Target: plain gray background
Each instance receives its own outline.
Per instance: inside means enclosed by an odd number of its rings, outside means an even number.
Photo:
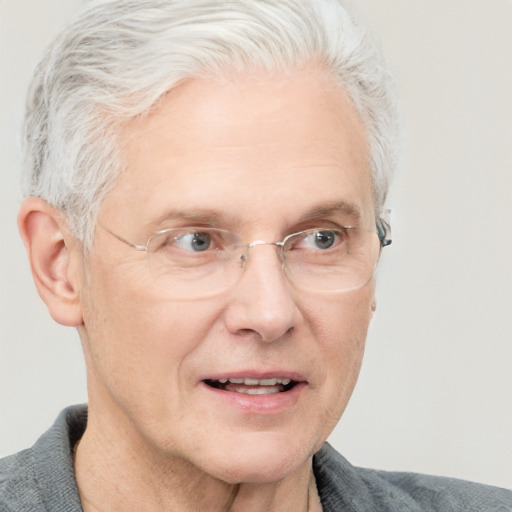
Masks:
[[[512,231],[510,226],[512,218],[512,2],[505,0],[357,0],[353,5],[381,40],[400,87],[405,130],[402,161],[388,204],[393,210],[393,245],[385,251],[378,282],[378,310],[371,329],[361,377],[350,405],[330,441],[356,465],[449,475],[512,488]],[[0,0],[0,236],[0,456],[30,446],[67,404],[86,401],[84,370],[77,333],[53,323],[36,293],[15,222],[21,195],[19,187],[19,135],[26,87],[43,47],[85,1],[81,0]]]

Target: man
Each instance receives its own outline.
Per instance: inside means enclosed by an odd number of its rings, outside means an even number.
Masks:
[[[37,72],[29,97],[26,127],[27,197],[20,209],[19,227],[28,251],[36,286],[56,322],[78,328],[86,360],[89,407],[68,409],[34,448],[2,462],[0,502],[6,510],[291,510],[507,510],[512,500],[507,491],[449,480],[355,469],[324,442],[345,409],[359,372],[367,329],[375,306],[373,272],[390,235],[383,207],[395,158],[396,116],[389,78],[367,36],[336,2],[217,2],[120,1],[95,3],[54,43]]]

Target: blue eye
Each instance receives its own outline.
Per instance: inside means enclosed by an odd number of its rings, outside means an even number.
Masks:
[[[205,251],[209,249],[211,245],[211,238],[210,234],[203,232],[192,232],[181,235],[175,238],[173,245],[185,250],[189,251],[200,252]]]
[[[338,231],[326,230],[322,230],[320,231],[316,231],[310,232],[304,236],[301,242],[297,243],[298,248],[304,249],[315,250],[325,250],[331,248],[336,242],[339,237]]]
[[[336,238],[336,234],[332,231],[321,231],[314,234],[314,241],[316,246],[320,249],[327,249],[331,247],[334,243]]]

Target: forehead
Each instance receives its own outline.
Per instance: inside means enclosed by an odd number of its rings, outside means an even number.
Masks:
[[[170,92],[150,114],[131,121],[121,133],[121,148],[125,171],[106,200],[105,208],[110,208],[112,214],[128,208],[126,215],[134,221],[152,224],[165,217],[167,211],[178,212],[211,211],[213,216],[242,221],[279,217],[291,223],[309,210],[322,211],[322,205],[345,204],[363,213],[371,211],[371,182],[366,134],[358,114],[341,86],[322,74],[303,71],[284,77],[268,77],[234,78],[229,80],[201,79],[190,80]]]

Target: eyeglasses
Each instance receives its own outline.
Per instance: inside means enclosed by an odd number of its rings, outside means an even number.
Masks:
[[[229,290],[237,283],[248,263],[250,250],[263,245],[276,246],[281,267],[292,284],[302,290],[312,292],[339,293],[360,288],[371,279],[378,263],[381,249],[391,243],[389,224],[382,218],[377,221],[375,231],[349,226],[334,229],[325,227],[305,230],[287,236],[280,242],[270,242],[258,240],[247,243],[240,236],[227,230],[192,226],[161,230],[150,237],[145,245],[133,244],[100,224],[109,233],[135,250],[146,252],[149,269],[158,285],[163,287],[173,298],[186,299],[206,298]]]

